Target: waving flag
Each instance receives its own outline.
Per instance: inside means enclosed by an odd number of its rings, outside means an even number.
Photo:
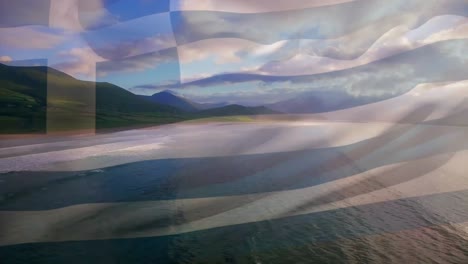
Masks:
[[[38,59],[46,59],[47,67],[42,97],[47,97],[47,133],[57,132],[65,122],[77,130],[94,131],[101,118],[111,116],[105,107],[115,102],[122,123],[131,118],[124,111],[119,98],[132,92],[142,98],[168,89],[181,98],[193,98],[202,103],[185,102],[194,106],[222,103],[253,107],[264,106],[278,114],[173,124],[143,129],[78,136],[10,137],[0,143],[0,263],[299,263],[319,262],[430,263],[464,263],[468,261],[468,183],[467,172],[468,146],[468,3],[464,0],[385,1],[379,0],[274,1],[258,0],[176,0],[170,1],[128,0],[36,1],[28,8],[26,1],[1,1],[0,34],[9,37],[0,39],[0,58],[7,74],[0,75],[5,84],[18,66],[34,66]],[[65,89],[61,78],[66,75],[85,80],[78,93]],[[141,119],[148,118],[145,106],[131,101],[130,107],[141,108]],[[1,90],[3,98],[18,98],[7,89]],[[105,93],[115,86],[125,88],[119,93]],[[97,85],[108,88],[97,93]]]

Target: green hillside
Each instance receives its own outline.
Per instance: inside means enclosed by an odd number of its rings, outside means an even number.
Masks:
[[[204,118],[214,116],[250,115],[261,114],[276,113],[264,107],[246,107],[238,105],[232,105],[195,112],[189,111],[149,100],[110,83],[100,83],[78,80],[64,73],[48,67],[17,67],[0,64],[0,133],[43,133],[47,131],[57,131],[118,128],[134,126],[165,124],[191,119]]]
[[[0,64],[0,124],[1,122],[0,131],[2,133],[35,132],[45,132],[46,124],[47,78],[47,69],[44,67],[33,67],[27,68],[15,67],[11,67]]]
[[[0,120],[1,124],[0,133],[43,133],[47,130],[58,131],[93,128],[99,129],[133,125],[168,123],[186,119],[183,112],[173,107],[149,102],[130,92],[117,86],[107,83],[97,83],[78,80],[59,71],[46,67],[14,67],[0,64]]]

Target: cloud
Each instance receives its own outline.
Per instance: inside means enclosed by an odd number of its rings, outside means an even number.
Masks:
[[[415,39],[409,35],[419,32],[435,33],[440,29],[430,24],[446,25],[445,30],[454,26],[448,22],[456,15],[444,15],[447,14],[465,14],[462,7],[466,6],[466,2],[457,0],[447,3],[431,0],[426,1],[416,0],[409,4],[405,1],[393,1],[382,4],[369,0],[319,8],[272,13],[254,14],[240,14],[208,12],[184,12],[172,19],[176,22],[175,36],[179,44],[178,50],[181,55],[181,77],[184,82],[207,73],[214,75],[224,72],[246,72],[276,75],[295,75],[320,73],[359,66],[409,50],[438,41],[463,37],[448,34],[443,38],[435,39],[425,41],[422,35]],[[348,15],[355,14],[352,19]]]
[[[171,35],[158,35],[153,37],[147,37],[140,39],[132,39],[126,40],[122,39],[117,43],[110,41],[101,46],[94,46],[94,51],[101,56],[110,60],[116,59],[120,59],[145,54],[152,52],[166,49],[175,46],[175,41]]]
[[[214,41],[207,40],[196,42],[190,44],[178,46],[178,51],[181,63],[189,63],[198,61],[206,59],[209,57],[215,58],[216,63],[222,64],[221,63],[237,62],[241,59],[237,54],[239,51],[246,48],[245,45],[247,41],[240,39],[218,39]]]
[[[268,56],[271,58],[284,58],[290,56],[292,52],[295,52],[295,43],[300,43],[296,40],[286,40],[267,45],[262,45],[249,40],[234,38],[220,38],[216,39],[209,39],[178,46],[178,52],[180,57],[181,63],[188,63],[197,62],[209,58],[213,58],[214,62],[218,64],[236,63],[241,61],[247,57],[253,57]]]
[[[346,69],[363,65],[427,45],[446,40],[468,39],[468,18],[457,16],[440,16],[432,19],[418,28],[411,30],[405,26],[399,26],[394,28],[380,37],[366,52],[356,59],[350,60],[338,60],[331,58],[314,56],[316,46],[325,46],[325,44],[316,41],[302,40],[301,43],[300,53],[288,60],[278,60],[267,63],[253,72],[272,75],[294,75],[313,74]],[[462,54],[456,54],[457,58],[462,58]]]
[[[80,6],[84,9],[101,8],[103,7],[103,0],[88,0],[84,1],[76,0],[51,0],[49,22],[49,26],[54,28],[58,28],[70,31],[81,32],[85,30],[80,20],[79,16]]]
[[[38,25],[47,26],[49,21],[49,16],[50,0],[16,0],[12,1],[2,0],[0,3],[0,27],[13,27],[31,25]]]
[[[181,67],[181,83],[188,83],[193,82],[197,80],[204,79],[206,78],[213,77],[213,73],[202,73],[188,77],[183,76],[182,71],[183,67]]]
[[[96,80],[96,63],[104,61],[104,59],[96,54],[93,50],[88,47],[83,47],[79,48],[72,48],[71,50],[67,51],[60,52],[59,55],[63,61],[51,66],[68,74],[76,77],[80,76],[86,79],[92,80]]]
[[[270,44],[281,40],[292,39],[334,39],[358,31],[363,31],[364,42],[371,44],[383,34],[399,25],[404,25],[411,29],[417,27],[431,18],[440,15],[452,14],[457,15],[467,15],[463,10],[467,5],[465,0],[453,0],[448,3],[435,0],[415,0],[410,2],[402,0],[388,1],[384,2],[380,1],[367,0],[365,1],[356,1],[344,4],[321,7],[278,12],[247,14],[215,12],[210,11],[200,12],[185,11],[171,14],[174,25],[174,33],[178,44],[184,44],[210,38],[242,38],[264,44]],[[354,39],[358,44],[363,41]]]
[[[240,73],[223,74],[187,83],[158,87],[162,89],[180,89],[184,91],[203,94],[202,91],[210,91],[209,94],[218,96],[238,94],[236,98],[241,99],[240,95],[253,96],[261,91],[279,89],[283,91],[290,90],[288,94],[309,92],[318,90],[327,91],[340,91],[355,97],[370,97],[384,99],[405,93],[421,83],[458,81],[466,79],[467,58],[468,50],[468,38],[460,40],[447,40],[424,46],[364,65],[343,70],[311,75],[287,76],[278,76]],[[261,94],[259,101],[263,100]]]
[[[102,77],[109,75],[107,74],[124,73],[139,72],[147,70],[156,68],[160,65],[166,63],[178,63],[178,60],[175,47],[171,49],[169,49],[127,58],[119,60],[108,61],[100,62],[98,68],[98,75]]]
[[[136,94],[149,95],[151,95],[157,92],[164,90],[165,89],[161,89],[161,87],[175,85],[179,83],[179,79],[166,79],[168,80],[159,81],[157,85],[152,84],[148,84],[138,85],[129,88],[128,90]]]
[[[133,89],[152,90],[160,89],[161,86],[173,85],[178,84],[178,80],[165,80],[165,81],[157,85],[147,84],[142,85],[138,85],[132,88],[130,88],[130,90]]]
[[[77,0],[52,0],[50,10],[49,23],[50,27],[64,29],[74,31],[82,31],[83,29],[80,23],[79,24]]]
[[[12,60],[12,58],[8,56],[0,56],[0,62],[11,62]]]
[[[162,14],[154,14],[114,24],[109,26],[87,31],[82,33],[83,38],[87,41],[90,47],[94,49],[97,54],[111,60],[135,56],[177,46],[173,34],[169,14]]]
[[[53,48],[64,41],[66,37],[63,33],[59,31],[53,30],[40,26],[28,26],[26,27],[0,28],[0,46],[5,46],[6,48],[25,49],[48,49]]]
[[[248,13],[267,12],[289,10],[309,8],[351,2],[355,0],[296,0],[282,1],[260,0],[226,0],[222,1],[216,0],[173,0],[171,3],[171,10],[196,10],[219,11],[229,12]]]
[[[426,45],[445,40],[468,38],[468,19],[460,16],[445,15],[433,18],[416,29],[410,29],[404,25],[397,26],[384,34],[371,45],[360,47],[367,50],[357,58],[349,60],[342,60],[324,56],[324,54],[330,54],[346,56],[349,52],[347,45],[351,39],[361,37],[362,32],[357,32],[337,39],[317,40],[289,40],[281,41],[268,45],[262,45],[251,41],[240,39],[208,39],[184,45],[178,47],[181,58],[181,75],[183,82],[187,82],[226,72],[226,68],[233,72],[239,72],[269,75],[288,76],[323,73],[351,68],[366,64]],[[214,64],[231,64],[222,68]],[[200,69],[200,64],[211,65]]]
[[[396,55],[403,52],[417,48],[430,43],[421,42],[417,40],[410,42],[406,35],[410,32],[406,27],[402,26],[393,29],[386,33],[373,44],[366,52],[356,59],[348,60],[342,60],[326,57],[316,56],[314,51],[317,46],[323,46],[324,44],[317,41],[301,40],[300,47],[296,55],[285,60],[276,60],[268,62],[261,66],[250,72],[262,74],[286,76],[311,74],[315,74],[341,70],[347,69],[367,64],[379,60]]]
[[[79,19],[84,28],[91,30],[114,25],[122,22],[164,13],[169,14],[169,5],[170,0],[137,0],[133,1],[127,0],[110,0],[112,1],[104,0],[77,0],[79,9]]]
[[[82,26],[84,28],[87,30],[91,30],[113,25],[119,23],[119,18],[108,11],[105,7],[101,0],[94,0],[92,1],[80,1],[78,5],[79,9],[79,19]]]
[[[449,28],[443,29],[428,36],[424,39],[425,44],[426,43],[433,43],[439,41],[451,39],[460,39],[467,38],[468,36],[468,18],[464,18],[457,21],[457,22],[454,26]]]

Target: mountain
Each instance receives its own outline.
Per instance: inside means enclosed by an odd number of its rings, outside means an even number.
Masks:
[[[185,111],[190,112],[197,112],[197,111],[209,109],[221,107],[228,105],[227,103],[198,103],[178,95],[172,91],[168,90],[166,90],[156,93],[151,96],[141,96],[144,98],[153,102],[166,105],[172,106]]]
[[[48,67],[41,66],[27,67],[9,66],[0,63],[0,133],[43,133],[47,131],[81,130],[86,129],[99,129],[145,125],[163,124],[186,120],[212,116],[269,114],[275,112],[264,107],[246,107],[238,105],[232,105],[214,108],[215,104],[201,104],[195,103],[166,91],[147,98],[132,93],[118,86],[104,82],[94,82],[78,80],[64,73]]]
[[[278,111],[297,113],[311,113],[331,111],[389,99],[406,93],[420,83],[436,83],[466,80],[467,61],[460,56],[451,55],[447,50],[456,50],[456,54],[468,54],[468,39],[459,39],[455,40],[446,40],[426,45],[361,65],[344,69],[314,74],[294,75],[271,75],[256,73],[224,73],[175,85],[163,86],[167,88],[178,87],[182,89],[188,87],[210,87],[219,86],[232,87],[239,84],[256,83],[273,87],[287,84],[292,91],[295,87],[299,89],[322,90],[341,90],[360,97],[364,95],[374,96],[373,100],[369,98],[355,98],[350,95],[338,96],[332,94],[328,96],[315,92],[310,95],[304,95],[266,106]],[[328,98],[338,97],[335,102],[328,102]],[[435,61],[439,67],[433,66]],[[439,69],[443,67],[443,72]]]
[[[171,91],[167,90],[161,92],[153,94],[152,96],[141,96],[144,98],[150,101],[161,104],[172,106],[185,111],[190,112],[194,112],[199,110],[197,104],[192,102],[187,99],[184,98],[176,95]]]
[[[0,64],[0,130],[2,132],[14,132],[21,131],[44,132],[46,128],[46,112],[47,90],[47,70],[43,67],[33,67],[29,68],[11,67]]]
[[[172,91],[168,90],[164,90],[151,96],[141,96],[149,101],[164,105],[168,105],[182,110],[191,113],[195,116],[205,117],[214,116],[250,115],[269,114],[274,114],[279,112],[274,111],[263,106],[257,107],[248,107],[234,104],[220,103],[200,103],[194,102],[188,99],[178,95]]]
[[[78,80],[66,74],[51,68],[42,66],[26,67],[9,66],[0,64],[0,100],[1,104],[0,111],[1,133],[26,133],[51,131],[116,127],[134,124],[159,123],[167,123],[185,119],[183,111],[173,107],[150,102],[118,86],[108,83],[97,83]]]

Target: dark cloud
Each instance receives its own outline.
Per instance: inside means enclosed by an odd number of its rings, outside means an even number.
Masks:
[[[40,25],[49,26],[49,16],[51,1],[49,0],[0,0],[0,27],[14,27],[28,25]]]
[[[283,88],[300,91],[323,90],[340,90],[355,96],[367,96],[381,97],[395,96],[406,92],[421,83],[457,81],[466,79],[466,69],[468,65],[468,39],[443,41],[412,50],[378,61],[366,65],[344,70],[320,74],[296,76],[271,76],[255,74],[246,74],[236,73],[219,75],[182,84],[170,84],[159,88],[168,89],[210,88],[235,84],[248,83],[251,90],[255,91],[262,87]],[[156,90],[159,86],[151,86]]]
[[[100,76],[106,75],[111,73],[128,72],[136,72],[145,70],[155,68],[162,64],[174,62],[174,63],[178,63],[177,50],[174,48],[154,52],[140,55],[122,59],[118,60],[99,62],[97,65],[97,75]]]

